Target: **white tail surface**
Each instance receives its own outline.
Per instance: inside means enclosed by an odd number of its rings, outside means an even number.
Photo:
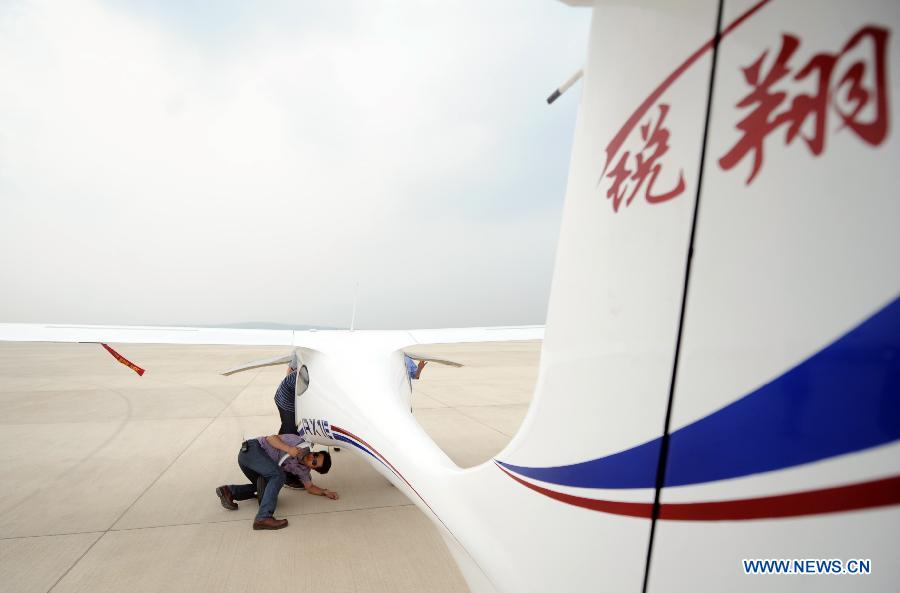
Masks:
[[[893,547],[900,518],[900,267],[898,175],[900,152],[891,124],[897,105],[900,58],[894,36],[900,17],[896,3],[753,0],[662,2],[596,3],[537,389],[522,429],[496,460],[462,471],[437,447],[409,413],[409,388],[400,351],[410,340],[388,333],[317,334],[303,357],[310,371],[310,388],[298,401],[298,417],[316,442],[343,445],[364,456],[435,521],[474,591],[737,591],[766,590],[847,589],[846,579],[745,576],[742,560],[773,558],[872,559],[873,574],[853,580],[854,590],[893,590],[900,580]]]

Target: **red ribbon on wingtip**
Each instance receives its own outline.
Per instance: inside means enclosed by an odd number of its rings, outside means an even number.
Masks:
[[[145,370],[130,361],[124,357],[105,343],[101,343],[101,346],[105,349],[120,363],[126,366],[135,372],[140,376],[144,375]]]

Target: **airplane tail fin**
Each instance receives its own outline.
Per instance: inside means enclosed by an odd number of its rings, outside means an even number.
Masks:
[[[900,148],[888,123],[898,99],[888,91],[900,78],[897,44],[888,42],[900,24],[897,11],[877,4],[850,10],[841,2],[793,3],[749,0],[668,5],[652,2],[595,5],[535,398],[519,432],[497,459],[497,472],[522,492],[508,496],[538,520],[529,523],[534,533],[565,532],[569,548],[592,547],[603,586],[612,590],[745,589],[745,574],[736,570],[715,580],[697,579],[712,566],[737,565],[752,541],[792,542],[778,552],[800,558],[810,549],[828,550],[826,557],[857,557],[843,529],[871,538],[873,555],[890,549],[900,495],[884,498],[882,490],[900,474],[900,428],[884,425],[885,410],[899,409],[900,284],[897,183]],[[804,136],[813,112],[796,110],[810,101],[811,71],[820,72],[816,131]],[[846,83],[853,78],[866,93],[847,111]],[[813,8],[831,23],[826,31],[805,16]],[[863,504],[877,511],[847,515]],[[819,512],[815,521],[797,518]]]

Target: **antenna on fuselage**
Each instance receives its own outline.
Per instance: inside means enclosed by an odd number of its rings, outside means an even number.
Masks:
[[[583,69],[579,69],[576,73],[572,75],[569,79],[554,91],[546,100],[547,104],[552,104],[556,100],[581,78],[583,74]]]
[[[359,285],[358,281],[355,285],[352,313],[350,327],[350,331],[353,331],[355,328],[355,323]]]

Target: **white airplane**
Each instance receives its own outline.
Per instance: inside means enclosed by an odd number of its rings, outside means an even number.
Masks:
[[[900,21],[897,3],[730,1],[726,2],[596,3],[537,389],[524,424],[507,448],[479,468],[459,469],[413,419],[401,351],[411,344],[403,334],[360,333],[307,335],[300,353],[310,375],[309,389],[297,400],[297,419],[311,443],[354,448],[434,521],[474,592],[577,590],[779,590],[848,588],[841,580],[753,580],[740,561],[758,559],[841,560],[841,569],[856,570],[893,547],[900,524],[900,243],[899,146],[890,128],[900,85],[900,56],[891,38]],[[900,571],[882,563],[853,589],[897,590]]]
[[[894,124],[900,93],[900,6],[895,2],[713,0],[598,2],[593,5],[593,20],[536,392],[523,425],[508,446],[489,462],[464,470],[455,465],[413,419],[402,351],[414,344],[540,336],[541,328],[405,332],[308,332],[297,334],[298,354],[310,375],[308,388],[296,401],[298,422],[310,442],[354,450],[408,497],[436,524],[473,592],[621,591],[898,590],[900,575],[894,551],[900,526],[900,186],[900,147]],[[832,577],[754,575],[765,559],[787,560],[770,568],[808,575],[838,569],[849,574]],[[131,340],[119,332],[115,341],[154,341],[137,328]],[[285,357],[244,365],[283,364]]]

